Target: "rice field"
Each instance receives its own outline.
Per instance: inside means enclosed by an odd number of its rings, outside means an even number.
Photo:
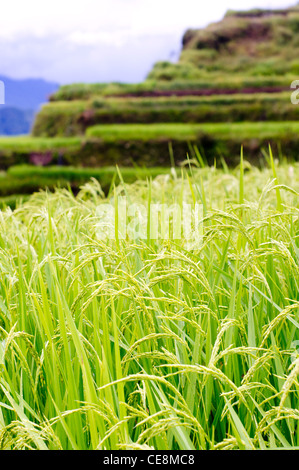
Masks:
[[[37,193],[13,211],[6,207],[0,214],[0,449],[106,449],[207,450],[299,448],[298,422],[299,324],[299,224],[298,219],[299,165],[277,165],[270,157],[269,168],[257,169],[244,162],[235,170],[204,168],[160,175],[151,180],[119,185],[105,196],[98,182],[93,180],[83,186],[76,197],[65,189]],[[125,196],[130,204],[149,208],[154,204],[202,206],[202,238],[199,245],[188,250],[184,236],[152,239],[148,221],[146,237],[119,237],[119,199]],[[101,207],[108,203],[115,208],[115,237],[104,238]]]

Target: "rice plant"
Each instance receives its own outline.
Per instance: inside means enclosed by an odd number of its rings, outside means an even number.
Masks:
[[[298,215],[299,165],[277,165],[272,157],[270,168],[261,170],[252,167],[242,158],[240,167],[233,171],[202,168],[179,174],[173,171],[150,180],[118,185],[106,197],[96,179],[84,185],[76,198],[66,189],[37,193],[13,211],[7,207],[0,214],[0,449],[113,449],[200,450],[299,448],[298,424],[299,322],[299,230]],[[115,207],[123,195],[133,204],[202,204],[202,239],[199,246],[187,250],[185,238],[151,239],[149,226],[145,238],[118,238],[119,209],[115,213],[115,237],[104,239],[100,207],[108,203]]]

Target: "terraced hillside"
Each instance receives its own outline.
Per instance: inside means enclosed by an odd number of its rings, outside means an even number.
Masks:
[[[61,87],[51,98],[51,102],[45,106],[37,117],[33,131],[34,135],[47,137],[58,136],[91,135],[89,128],[97,125],[158,124],[162,123],[201,124],[201,130],[190,140],[205,148],[208,160],[212,161],[221,154],[230,163],[234,163],[235,155],[239,154],[238,135],[225,135],[225,146],[221,138],[214,140],[218,123],[244,123],[242,133],[249,158],[260,158],[263,146],[269,144],[260,138],[260,132],[252,138],[246,131],[249,123],[298,121],[299,107],[291,103],[291,83],[299,77],[299,6],[285,10],[257,10],[246,12],[229,12],[221,22],[212,24],[203,29],[186,31],[182,41],[182,51],[178,63],[160,62],[155,65],[146,80],[140,84],[78,84]],[[267,136],[277,150],[296,158],[296,151],[290,143],[284,127],[277,124],[273,133]],[[124,138],[117,159],[127,158],[127,148],[135,161],[136,156],[131,147],[132,138]],[[133,141],[145,141],[140,136],[141,127],[136,128]],[[174,143],[182,137],[179,131],[177,140],[171,134],[162,136]],[[159,146],[157,138],[151,138],[151,147]],[[178,150],[175,155],[180,162],[183,156]],[[206,123],[215,123],[215,129],[206,127]],[[121,127],[120,136],[128,135]],[[158,163],[153,155],[152,164]]]
[[[133,176],[135,166],[151,168],[181,164],[187,157],[196,158],[200,164],[235,165],[239,161],[240,149],[243,144],[245,158],[254,163],[263,164],[270,143],[276,158],[298,159],[299,139],[299,107],[291,103],[291,83],[299,77],[299,6],[284,10],[257,10],[246,12],[228,12],[224,19],[203,29],[186,31],[182,41],[182,51],[178,63],[160,62],[155,65],[145,81],[138,84],[74,84],[61,87],[50,99],[37,116],[31,137],[15,139],[0,139],[0,167],[4,171],[18,164],[43,165],[54,165],[59,164],[92,168],[111,166],[131,167]],[[0,190],[0,196],[8,196],[13,191],[4,192]],[[59,180],[65,182],[65,173]],[[25,176],[30,177],[28,167]],[[18,182],[13,190],[17,192]]]

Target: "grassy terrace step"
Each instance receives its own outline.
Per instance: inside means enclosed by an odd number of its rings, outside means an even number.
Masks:
[[[298,159],[299,137],[299,122],[258,122],[203,124],[147,124],[101,125],[88,128],[86,136],[82,137],[48,138],[23,137],[19,138],[0,138],[0,168],[5,170],[13,165],[26,163],[45,164],[62,163],[66,165],[94,167],[101,167],[109,165],[132,166],[136,165],[149,167],[160,166],[170,166],[169,144],[172,143],[174,158],[177,164],[186,160],[190,144],[199,146],[208,163],[213,162],[215,158],[224,157],[228,165],[235,165],[239,157],[241,145],[243,145],[248,159],[253,158],[256,162],[262,155],[261,151],[271,143],[275,152],[280,151],[291,159]]]
[[[16,149],[19,151],[26,151],[24,152],[32,151],[55,150],[71,148],[77,148],[81,143],[80,137],[64,138],[39,138],[37,137],[33,138],[29,136],[14,136],[12,137],[0,137],[0,151],[13,151]]]
[[[299,137],[299,122],[246,122],[241,123],[193,124],[159,124],[137,125],[130,124],[122,125],[107,125],[90,127],[87,131],[87,138],[100,139],[99,149],[107,149],[107,154],[113,162],[134,160],[140,164],[143,162],[148,165],[167,165],[169,161],[168,146],[170,141],[172,142],[175,162],[179,163],[185,160],[189,143],[198,145],[207,162],[211,163],[216,159],[223,157],[229,165],[235,165],[238,161],[241,146],[243,145],[248,159],[258,163],[269,143],[273,146],[275,152],[283,155],[287,154],[289,159],[298,159]]]
[[[286,120],[295,121],[299,119],[299,106],[295,106],[291,103],[289,91],[288,93],[238,95],[226,95],[203,97],[115,98],[104,98],[100,97],[88,100],[56,102],[45,105],[37,116],[33,130],[33,136],[63,136],[82,135],[89,126],[100,124],[120,124],[135,123],[139,124],[154,123],[192,123],[258,121],[281,121]]]
[[[299,122],[244,122],[242,123],[190,124],[157,124],[137,125],[133,124],[119,125],[105,125],[93,126],[87,129],[86,135],[90,137],[96,137],[107,142],[118,140],[153,140],[163,138],[173,140],[190,140],[195,141],[203,135],[208,135],[212,137],[228,140],[232,139],[245,140],[255,138],[263,138],[267,139],[276,138],[283,138],[289,135],[297,135],[299,132]]]
[[[66,138],[62,137],[52,138],[48,138],[24,136],[12,137],[0,137],[0,170],[5,169],[13,165],[31,162],[40,163],[48,163],[51,161],[59,161],[62,155],[66,159],[73,159],[81,151],[83,143],[81,137],[70,137]]]
[[[109,179],[110,181],[114,180],[119,180],[119,175],[127,182],[138,179],[144,179],[157,176],[161,174],[167,174],[171,171],[170,167],[165,168],[161,167],[146,168],[136,167],[132,168],[124,167],[118,170],[117,167],[89,168],[66,166],[52,166],[44,167],[29,165],[17,165],[8,169],[7,174],[9,176],[21,179],[28,176],[33,177],[45,177],[49,179],[53,179],[64,178],[71,182],[76,181],[85,181],[91,178],[95,178],[99,180]]]
[[[185,161],[189,148],[189,144],[198,145],[210,163],[221,156],[226,159],[228,165],[234,165],[239,157],[241,144],[243,145],[248,159],[253,158],[257,161],[262,155],[261,150],[271,143],[275,151],[279,150],[288,155],[289,159],[298,159],[299,137],[299,122],[258,122],[203,124],[147,124],[101,125],[88,128],[85,137],[45,138],[26,137],[16,138],[0,138],[0,169],[6,169],[13,165],[26,163],[49,164],[62,163],[68,165],[78,166],[101,167],[109,165],[132,166],[136,164],[140,166],[169,166],[170,162],[169,149],[169,143],[172,143],[175,162],[180,163]]]
[[[238,93],[242,92],[250,93],[266,91],[269,92],[281,91],[289,89],[291,83],[298,78],[296,73],[290,74],[281,74],[272,76],[266,75],[252,76],[236,74],[228,76],[218,72],[210,73],[202,71],[200,77],[191,79],[182,78],[178,79],[173,75],[164,80],[147,80],[139,84],[126,84],[120,83],[104,84],[100,83],[88,84],[80,83],[61,86],[58,91],[51,96],[50,101],[62,101],[86,99],[99,95],[104,97],[115,96],[163,96],[188,95],[202,95],[232,93]]]
[[[149,124],[145,125],[139,124],[111,125],[105,125],[93,126],[87,129],[86,134],[89,137],[95,137],[107,142],[112,142],[122,140],[132,141],[135,140],[148,141],[161,139],[176,140],[181,140],[186,141],[191,140],[195,140],[200,127],[198,125],[178,124],[165,124],[160,123],[158,124]]]
[[[9,207],[13,210],[19,205],[20,205],[25,202],[30,198],[31,194],[25,194],[27,195],[21,194],[13,194],[8,196],[2,197],[0,197],[0,210],[4,210],[5,208]]]

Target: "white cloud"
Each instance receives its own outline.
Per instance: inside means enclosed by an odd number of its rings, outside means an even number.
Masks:
[[[241,0],[210,0],[204,3],[198,0],[54,0],[46,3],[39,0],[10,0],[2,6],[0,13],[3,20],[0,31],[0,54],[1,60],[0,73],[15,77],[38,76],[61,82],[86,81],[142,81],[156,60],[169,60],[173,51],[178,53],[181,46],[181,39],[185,30],[190,27],[202,27],[210,22],[220,20],[227,9],[243,9],[255,7],[282,7],[291,5],[293,0]]]
[[[76,31],[69,34],[66,38],[66,40],[73,44],[80,46],[95,46],[99,44],[115,46],[116,47],[121,47],[125,45],[128,40],[132,35],[130,30],[125,30],[123,31],[110,32],[108,31],[96,31],[92,32],[86,31]]]
[[[9,33],[22,32],[41,35],[45,33],[67,34],[74,31],[95,32],[101,30],[117,31],[120,29],[141,30],[155,34],[167,30],[173,32],[189,26],[200,26],[212,21],[220,19],[228,8],[243,9],[254,7],[284,7],[296,2],[291,0],[238,0],[211,0],[204,2],[197,0],[86,0],[51,0],[51,2],[43,2],[39,0],[10,0],[1,5],[2,33]]]

